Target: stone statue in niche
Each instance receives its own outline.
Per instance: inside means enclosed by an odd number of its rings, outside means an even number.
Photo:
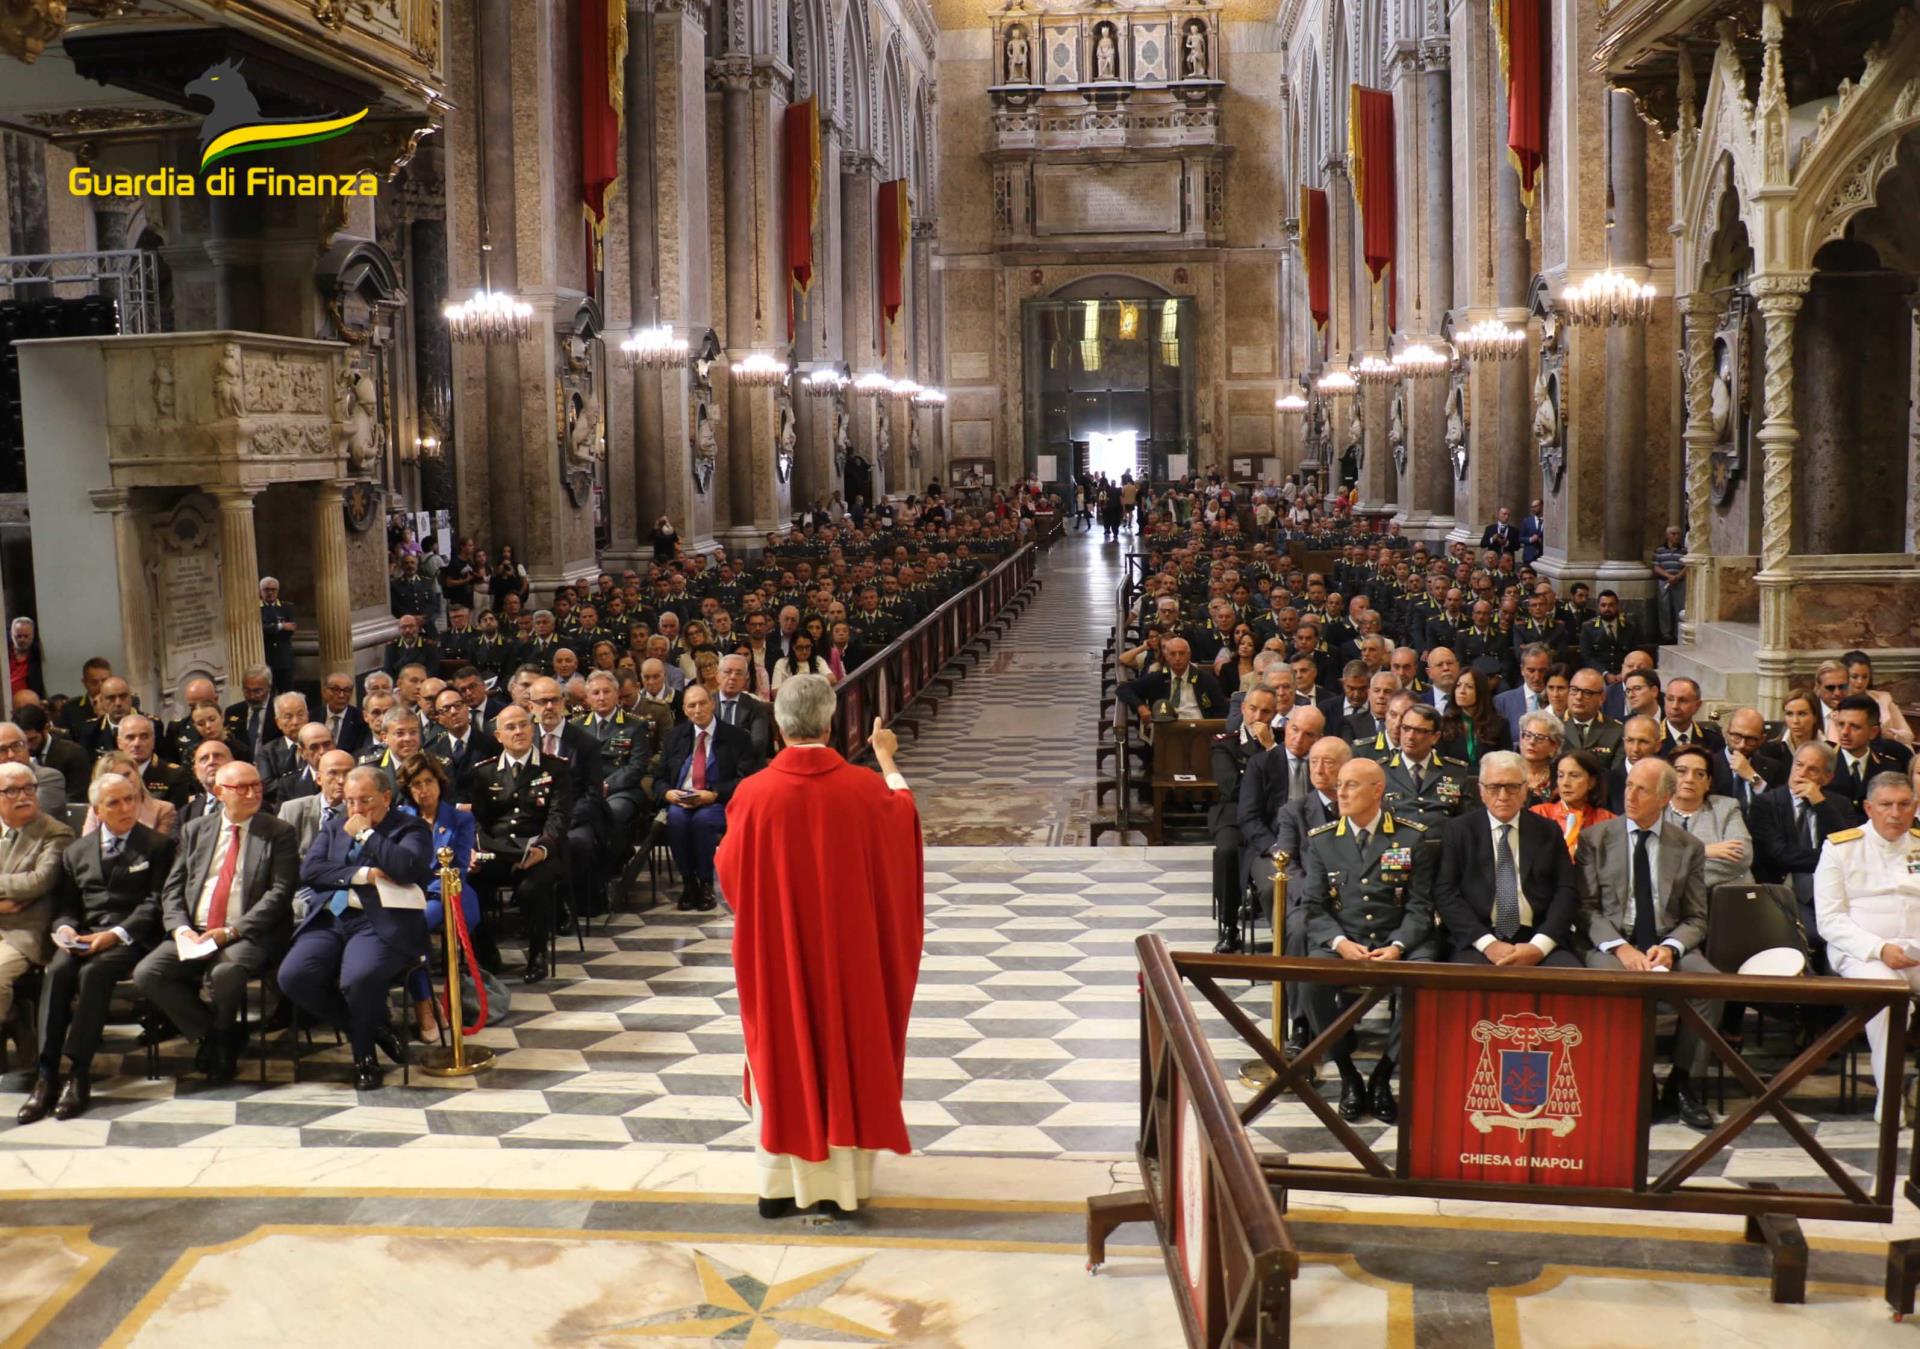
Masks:
[[[583,393],[575,391],[570,400],[570,414],[567,441],[568,464],[570,468],[591,469],[601,456],[600,430],[602,421],[600,402],[596,392],[588,390]]]
[[[1559,438],[1558,418],[1547,368],[1543,362],[1533,387],[1534,409],[1532,429],[1537,449],[1544,460],[1556,446]]]
[[[883,411],[878,415],[875,439],[875,462],[884,473],[889,462],[891,443],[891,418]]]
[[[242,410],[241,381],[241,353],[237,343],[226,343],[213,373],[213,393],[216,410],[222,417],[238,417]]]
[[[775,449],[776,472],[780,481],[785,482],[790,479],[795,458],[797,439],[797,421],[791,393],[784,384],[775,389],[775,406],[777,426]]]
[[[1356,469],[1364,467],[1365,444],[1364,439],[1364,423],[1361,400],[1357,395],[1350,400],[1349,417],[1347,432],[1347,454],[1351,456]]]
[[[154,359],[154,366],[150,379],[155,415],[159,420],[168,421],[176,417],[176,401],[175,372],[172,354],[168,352],[157,352]]]
[[[1208,77],[1208,47],[1206,26],[1202,21],[1194,20],[1186,25],[1184,45],[1184,78],[1189,79],[1204,79]]]
[[[1445,446],[1457,480],[1463,481],[1467,478],[1468,460],[1468,440],[1464,385],[1456,382],[1450,390],[1445,407]]]
[[[1030,84],[1030,42],[1023,27],[1016,24],[1008,30],[1005,45],[1005,83],[1010,84]]]
[[[907,446],[908,463],[917,467],[921,463],[922,449],[922,443],[919,422],[917,418],[910,417]]]
[[[843,400],[836,395],[832,410],[832,425],[831,438],[835,468],[843,474],[853,450],[850,419]]]
[[[1389,404],[1388,444],[1398,473],[1406,473],[1408,461],[1408,452],[1405,419],[1404,392],[1396,389]]]
[[[343,444],[349,475],[364,478],[371,474],[381,452],[382,429],[377,415],[377,392],[371,377],[362,369],[347,367],[342,370],[336,391],[336,414],[344,429]]]
[[[1117,80],[1117,45],[1114,26],[1110,23],[1101,23],[1096,30],[1095,57],[1095,79],[1102,81]]]

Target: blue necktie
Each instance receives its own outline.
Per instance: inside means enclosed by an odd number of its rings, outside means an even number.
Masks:
[[[343,915],[349,907],[350,887],[342,887],[334,892],[327,905],[328,912],[337,917]],[[356,861],[362,850],[362,843],[356,839],[346,856],[346,861],[350,863]]]

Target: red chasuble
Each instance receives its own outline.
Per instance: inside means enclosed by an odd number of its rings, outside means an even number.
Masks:
[[[747,1091],[759,1093],[762,1146],[768,1151],[823,1163],[831,1146],[908,1153],[911,1147],[901,1108],[906,1037],[925,930],[921,829],[912,795],[889,789],[878,773],[851,765],[829,748],[789,748],[739,785],[727,809],[727,830],[716,857],[717,878],[736,915],[733,952],[747,1057]]]

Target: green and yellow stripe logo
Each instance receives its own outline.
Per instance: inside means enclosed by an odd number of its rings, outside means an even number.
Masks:
[[[202,156],[202,172],[222,159],[239,153],[270,150],[312,144],[341,136],[368,115],[368,108],[363,108],[351,114],[333,118],[251,124],[223,132],[207,145]]]

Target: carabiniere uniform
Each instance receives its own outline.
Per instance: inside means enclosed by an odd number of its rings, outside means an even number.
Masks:
[[[1417,787],[1411,767],[1404,753],[1393,754],[1382,762],[1386,778],[1384,804],[1397,820],[1431,829],[1458,814],[1467,800],[1466,782],[1470,771],[1464,760],[1433,754],[1422,769]]]
[[[1383,810],[1372,828],[1364,852],[1358,846],[1350,820],[1343,818],[1310,830],[1304,847],[1302,908],[1310,951],[1316,955],[1330,954],[1334,940],[1343,937],[1373,949],[1398,941],[1406,959],[1430,958],[1434,939],[1433,879],[1437,861],[1426,826]]]

